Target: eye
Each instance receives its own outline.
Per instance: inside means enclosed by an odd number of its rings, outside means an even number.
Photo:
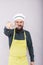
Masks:
[[[23,21],[20,21],[21,24]]]
[[[15,22],[18,23],[18,21]]]

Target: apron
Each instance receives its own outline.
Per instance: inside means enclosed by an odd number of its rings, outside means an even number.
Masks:
[[[10,52],[9,56],[8,65],[28,65],[28,62],[26,53],[27,49],[26,40],[26,35],[24,31],[24,35],[25,39],[24,40],[20,40],[14,39],[16,31],[15,33],[15,29],[14,32],[12,43],[10,48]]]

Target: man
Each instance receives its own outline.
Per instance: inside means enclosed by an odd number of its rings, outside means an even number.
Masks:
[[[17,16],[16,14],[14,18],[15,28],[13,29],[10,28],[14,25],[11,24],[11,22],[7,23],[7,24],[4,29],[5,36],[6,35],[7,35],[9,39],[9,45],[10,51],[9,58],[8,65],[29,65],[28,62],[26,54],[27,47],[28,48],[30,57],[30,65],[34,65],[34,52],[33,48],[32,41],[31,37],[30,32],[27,31],[23,29],[24,23],[24,15],[22,14],[17,14]]]

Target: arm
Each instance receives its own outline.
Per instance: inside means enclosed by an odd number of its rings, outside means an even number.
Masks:
[[[27,44],[29,52],[30,57],[30,61],[31,61],[30,65],[34,65],[34,49],[33,48],[31,36],[29,32],[27,32]]]
[[[4,34],[9,37],[9,36],[13,34],[13,30],[15,29],[11,29],[11,23],[9,21],[4,28]]]

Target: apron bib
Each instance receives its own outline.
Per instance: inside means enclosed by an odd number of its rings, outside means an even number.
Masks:
[[[28,65],[28,62],[26,53],[27,49],[26,40],[26,35],[24,31],[24,33],[25,39],[23,40],[18,40],[14,39],[15,35],[15,31],[14,29],[14,34],[12,42],[10,49],[9,59],[8,64],[9,65]]]

